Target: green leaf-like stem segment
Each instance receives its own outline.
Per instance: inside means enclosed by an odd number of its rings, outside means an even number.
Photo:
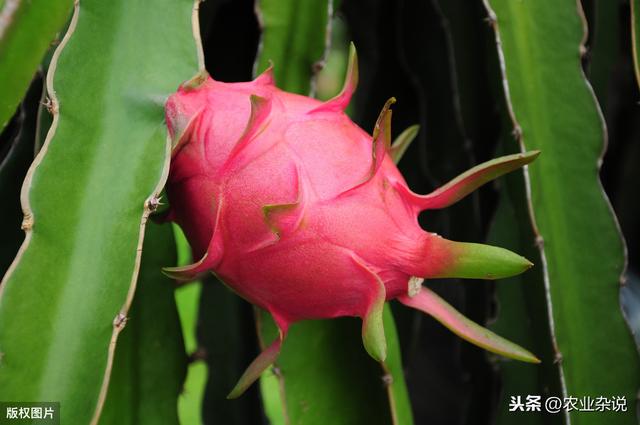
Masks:
[[[583,2],[547,0],[527,1],[483,0],[494,31],[502,75],[503,93],[520,149],[541,149],[545,160],[528,169],[525,196],[513,202],[523,203],[532,222],[520,221],[518,232],[529,235],[528,226],[535,229],[528,243],[535,244],[545,265],[536,284],[543,286],[548,315],[540,314],[541,328],[522,326],[519,331],[529,331],[532,337],[550,339],[551,347],[550,359],[556,359],[553,374],[535,375],[537,387],[518,384],[525,394],[553,386],[557,375],[563,394],[613,394],[636,400],[640,367],[638,353],[620,310],[620,285],[625,263],[624,246],[614,213],[598,178],[607,138],[605,120],[580,61],[584,52],[588,26],[582,6]],[[562,422],[583,425],[626,425],[636,422],[637,403],[630,403],[628,414],[607,414],[591,415],[572,409],[565,409]],[[599,12],[609,7],[611,2],[600,2]],[[540,331],[543,326],[550,329],[550,336]],[[593,18],[602,24],[601,13]],[[604,26],[599,26],[604,33],[611,32]]]
[[[26,217],[26,238],[15,260],[0,284],[0,400],[52,400],[61,402],[60,422],[66,424],[97,424],[106,398],[119,336],[124,328],[138,279],[145,226],[152,204],[164,185],[169,167],[169,147],[163,122],[163,110],[157,99],[166,97],[198,67],[193,48],[191,21],[196,4],[190,0],[158,0],[150,7],[142,2],[83,0],[77,2],[67,33],[53,55],[47,78],[47,91],[52,100],[53,122],[44,143],[26,177],[21,198]],[[29,80],[49,43],[51,26],[66,22],[69,2],[61,1],[18,2],[44,17],[39,24],[20,29],[26,39],[45,38],[44,48],[26,48],[28,42],[17,45],[16,56],[35,58],[34,65],[15,67],[11,55],[0,54],[2,66],[6,64]],[[0,84],[15,84],[15,92],[21,91],[19,81],[5,78],[0,71]],[[2,101],[13,102],[13,96],[5,97],[3,91]],[[122,387],[113,387],[108,391],[123,391]]]
[[[63,30],[73,8],[73,0],[58,0],[41,2],[27,1],[0,1],[0,132],[4,129],[12,116],[28,88],[31,80],[46,53],[56,41],[56,33]]]
[[[399,297],[398,300],[409,307],[419,310],[433,317],[457,335],[473,344],[487,350],[504,356],[531,363],[540,363],[540,360],[534,355],[525,349],[499,336],[485,328],[468,319],[449,304],[432,291],[424,286],[419,293],[412,297],[405,295]]]

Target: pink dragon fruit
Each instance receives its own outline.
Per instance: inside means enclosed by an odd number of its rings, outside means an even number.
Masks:
[[[356,87],[358,74],[355,50],[352,45],[347,76],[342,92],[327,102],[282,91],[275,86],[271,68],[249,83],[221,83],[202,73],[182,85],[166,104],[166,118],[172,145],[172,157],[167,189],[171,207],[168,217],[182,227],[199,261],[191,265],[164,269],[170,277],[183,281],[194,280],[204,272],[213,272],[241,297],[271,313],[279,329],[279,337],[252,362],[228,397],[237,397],[276,359],[290,324],[303,320],[355,316],[363,319],[362,336],[365,349],[374,359],[383,362],[387,353],[381,312],[385,301],[394,299],[433,316],[458,335],[490,351],[529,362],[539,362],[533,354],[468,320],[422,284],[423,279],[452,277],[494,279],[519,274],[531,266],[529,261],[505,249],[478,244],[453,242],[421,229],[416,218],[422,210],[447,207],[488,181],[533,161],[538,152],[506,156],[477,166],[427,196],[412,193],[395,164],[410,140],[406,135],[392,145],[390,140],[391,98],[383,108],[371,137],[343,113]]]

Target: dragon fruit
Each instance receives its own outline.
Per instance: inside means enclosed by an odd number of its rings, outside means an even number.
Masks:
[[[346,81],[340,94],[326,102],[282,91],[275,86],[271,67],[251,82],[231,83],[217,82],[203,72],[181,86],[166,103],[166,119],[173,148],[167,190],[170,203],[167,219],[177,222],[185,232],[197,262],[188,266],[163,269],[168,276],[181,281],[196,280],[202,273],[213,272],[240,296],[270,313],[279,329],[279,337],[252,362],[228,397],[237,397],[276,360],[290,324],[303,320],[354,316],[362,319],[362,337],[365,349],[375,359],[383,363],[386,353],[382,314],[384,303],[393,299],[429,314],[462,337],[492,352],[530,362],[539,362],[533,354],[470,321],[421,283],[424,279],[452,277],[494,279],[520,274],[533,264],[508,250],[480,244],[453,242],[421,229],[416,218],[421,211],[446,207],[492,179],[533,161],[538,151],[502,157],[477,166],[426,196],[411,191],[395,165],[417,129],[411,128],[391,145],[390,130],[392,98],[385,104],[373,131],[373,137],[354,124],[344,112],[356,87],[358,75],[356,53],[352,45]]]

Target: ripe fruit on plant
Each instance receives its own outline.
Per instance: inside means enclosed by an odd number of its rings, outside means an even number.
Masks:
[[[386,347],[382,317],[383,303],[393,299],[431,315],[462,337],[495,353],[537,363],[537,357],[465,318],[433,292],[421,285],[424,279],[452,277],[494,279],[519,274],[531,266],[529,261],[505,249],[472,243],[453,242],[419,228],[417,217],[422,210],[447,207],[488,181],[531,162],[539,152],[510,155],[477,166],[427,196],[412,193],[395,164],[412,138],[405,133],[393,146],[390,142],[391,99],[385,104],[371,136],[351,121],[344,111],[356,87],[358,74],[355,50],[352,45],[346,82],[340,94],[326,102],[282,91],[275,86],[271,68],[249,83],[221,83],[202,73],[183,85],[166,103],[166,117],[172,144],[172,157],[167,189],[171,206],[167,217],[181,225],[199,261],[189,266],[164,269],[169,276],[186,282],[205,272],[213,272],[240,296],[271,313],[280,331],[277,339],[253,361],[229,396],[237,397],[276,359],[290,324],[301,320],[354,316],[363,318],[362,337],[367,352],[378,361],[385,361]]]

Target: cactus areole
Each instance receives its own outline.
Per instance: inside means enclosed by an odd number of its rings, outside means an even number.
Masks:
[[[470,321],[421,283],[425,279],[451,277],[493,279],[519,274],[531,266],[529,261],[505,249],[472,243],[453,242],[421,229],[416,218],[422,210],[443,208],[454,203],[489,180],[531,162],[539,152],[507,156],[476,166],[432,193],[422,196],[411,191],[395,164],[411,139],[412,128],[392,144],[390,127],[392,98],[384,105],[371,136],[353,123],[344,111],[357,85],[357,58],[353,46],[343,91],[327,102],[278,90],[270,68],[250,83],[218,83],[203,72],[181,86],[166,103],[166,121],[173,146],[167,190],[171,206],[167,218],[181,225],[198,261],[188,266],[163,269],[168,276],[186,282],[212,271],[240,296],[272,314],[279,329],[279,337],[253,361],[228,397],[238,397],[276,359],[290,324],[303,320],[353,316],[361,318],[363,346],[374,359],[383,362],[387,354],[382,315],[384,303],[393,299],[429,314],[462,337],[493,352],[526,361],[539,362],[534,355]]]

